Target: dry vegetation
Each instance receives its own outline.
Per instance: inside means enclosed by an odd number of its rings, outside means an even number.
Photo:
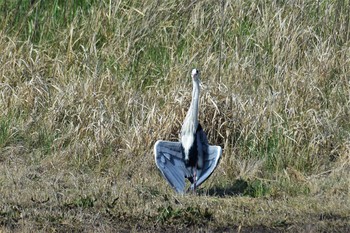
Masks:
[[[151,1],[83,1],[1,0],[0,5],[0,148],[0,231],[30,232],[79,231],[97,232],[124,231],[192,231],[293,232],[350,232],[349,178],[350,174],[350,5],[349,0],[299,1]],[[193,67],[201,69],[203,86],[201,95],[200,120],[206,131],[210,142],[223,146],[223,157],[215,173],[201,188],[198,195],[179,196],[170,189],[155,167],[152,150],[157,139],[177,140],[179,129],[189,105],[191,86],[189,74]]]

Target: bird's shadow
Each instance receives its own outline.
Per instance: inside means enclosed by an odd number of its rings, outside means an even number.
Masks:
[[[231,185],[222,187],[223,186],[215,186],[211,188],[198,190],[198,194],[200,195],[204,195],[220,197],[235,196],[247,195],[246,194],[250,187],[247,181],[246,181],[242,179],[238,179],[233,183]]]

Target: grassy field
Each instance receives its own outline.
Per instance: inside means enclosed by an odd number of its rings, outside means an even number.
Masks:
[[[84,1],[0,0],[0,232],[69,232],[74,231],[97,232],[162,232],[167,231],[224,232],[350,232],[350,0],[298,1],[188,1],[171,0],[167,1]],[[201,187],[197,194],[177,195],[164,181],[154,163],[153,146],[158,139],[178,140],[179,131],[190,102],[191,90],[190,72],[192,68],[200,68],[202,84],[199,119],[211,144],[223,146],[223,156],[214,174]]]

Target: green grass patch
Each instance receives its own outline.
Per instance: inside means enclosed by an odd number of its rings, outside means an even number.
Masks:
[[[162,207],[158,208],[157,218],[156,216],[157,222],[164,224],[164,223],[171,224],[177,224],[186,225],[184,226],[203,224],[203,223],[211,220],[212,218],[212,213],[207,209],[203,210],[199,207],[198,206],[194,207],[180,208],[174,208],[171,206],[165,206],[167,207]]]
[[[10,125],[10,121],[7,119],[1,118],[0,121],[0,148],[4,147],[9,141],[11,136]]]
[[[67,203],[64,204],[65,207],[72,208],[81,208],[85,209],[86,208],[90,208],[94,207],[95,199],[91,197],[79,197],[71,202]]]

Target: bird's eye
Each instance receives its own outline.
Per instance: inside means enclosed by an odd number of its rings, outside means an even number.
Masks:
[[[193,69],[192,72],[192,76],[197,75],[199,74],[199,70],[197,69]]]

